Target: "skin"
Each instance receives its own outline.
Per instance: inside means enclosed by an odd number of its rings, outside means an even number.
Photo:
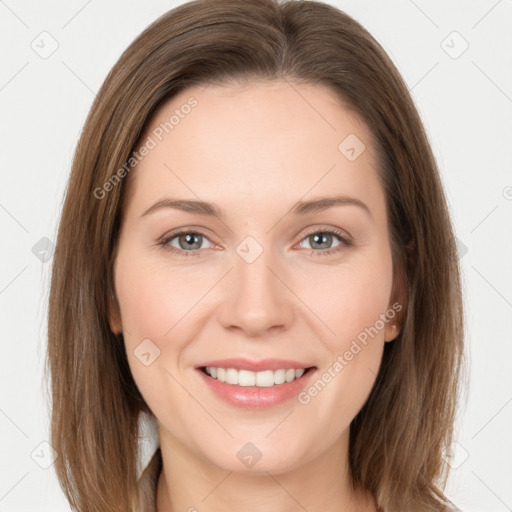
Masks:
[[[384,192],[378,179],[374,153],[366,126],[326,86],[277,81],[189,88],[165,103],[150,122],[146,137],[193,96],[199,104],[140,162],[132,174],[115,263],[115,287],[119,313],[111,316],[112,331],[123,332],[129,364],[137,386],[158,421],[163,464],[157,491],[158,512],[239,509],[247,511],[376,511],[375,499],[349,486],[347,429],[369,395],[380,365],[384,343],[398,336],[397,321],[388,322],[308,405],[293,399],[269,409],[249,410],[228,405],[212,394],[193,367],[203,361],[233,357],[294,359],[317,367],[319,376],[350,348],[352,341],[380,318],[400,296],[401,285],[393,274]],[[155,202],[168,197],[215,202],[227,215],[224,220],[166,208],[141,216]],[[304,216],[286,215],[296,201],[342,194],[366,203],[370,213],[355,205],[338,206]],[[180,227],[203,233],[194,255],[180,256],[169,251],[169,245],[187,252],[186,242],[175,236],[165,247],[157,240]],[[337,147],[350,134],[356,134],[367,148],[355,161],[349,161]],[[150,366],[143,365],[133,353],[143,339],[149,339],[161,352]],[[249,264],[235,250],[248,235],[254,238],[264,251]],[[248,441],[257,446],[263,456],[251,469],[242,464],[236,454]],[[310,236],[337,228],[351,237],[354,245],[345,247],[335,235],[323,247]],[[342,248],[329,256],[319,253]]]

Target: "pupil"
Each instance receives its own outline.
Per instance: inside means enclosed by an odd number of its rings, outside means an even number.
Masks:
[[[198,239],[200,235],[196,234],[185,234],[187,235],[182,235],[182,238],[185,238],[187,248],[191,248],[194,244],[198,244],[197,239]],[[196,248],[200,248],[200,243],[199,241],[199,247]]]
[[[325,246],[331,235],[325,234],[321,233],[323,234],[317,234],[313,235],[315,245],[317,243],[318,243]],[[323,242],[318,242],[318,238],[319,239],[323,240]],[[324,247],[323,247],[321,248],[326,248]]]

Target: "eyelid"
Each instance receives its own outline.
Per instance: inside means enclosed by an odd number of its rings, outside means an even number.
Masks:
[[[172,230],[166,233],[159,238],[156,243],[158,245],[164,246],[165,249],[166,245],[172,252],[198,253],[203,251],[203,249],[198,249],[190,251],[184,251],[168,245],[170,241],[183,234],[196,234],[201,236],[209,241],[213,245],[217,245],[210,238],[203,228],[196,228],[193,226],[189,226],[182,228],[177,228],[176,230]]]
[[[350,248],[354,246],[353,237],[345,231],[337,227],[321,226],[315,226],[302,235],[298,243],[298,246],[311,235],[319,233],[328,234],[339,239],[339,245],[326,250],[318,250],[303,248],[301,249],[310,251],[310,256],[315,257],[335,257],[340,255]]]
[[[312,229],[306,228],[307,230],[300,238],[299,242],[308,236],[319,232],[324,233],[330,233],[335,234],[341,238],[348,243],[352,243],[353,239],[351,235],[346,231],[340,228],[332,226],[324,225],[315,225],[310,228]]]
[[[306,232],[303,231],[299,240],[295,243],[293,247],[299,245],[308,237],[314,234],[321,233],[335,235],[340,241],[340,245],[330,249],[320,250],[301,248],[308,250],[317,255],[329,255],[340,252],[344,249],[353,246],[353,237],[346,231],[336,227],[323,225],[315,225],[307,228]],[[215,244],[205,232],[204,228],[197,228],[193,226],[188,226],[181,228],[177,228],[177,230],[168,232],[158,239],[157,244],[162,246],[166,249],[173,253],[183,256],[201,255],[206,249],[196,249],[188,251],[170,246],[169,242],[175,238],[183,234],[197,234],[207,239],[210,243]]]

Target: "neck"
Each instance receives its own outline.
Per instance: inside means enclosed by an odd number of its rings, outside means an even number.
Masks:
[[[373,512],[377,510],[375,499],[368,493],[355,490],[351,487],[348,460],[348,430],[327,452],[295,468],[279,473],[265,472],[257,474],[239,473],[223,469],[204,459],[198,457],[169,435],[160,436],[163,467],[157,483],[157,512],[196,512],[204,510],[215,512],[238,508],[247,512],[288,512],[297,511],[298,507],[309,512]]]

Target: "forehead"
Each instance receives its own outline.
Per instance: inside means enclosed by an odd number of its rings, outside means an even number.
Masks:
[[[279,201],[291,204],[307,195],[324,195],[333,191],[374,199],[380,193],[371,135],[366,126],[333,89],[324,85],[292,82],[287,79],[263,82],[252,82],[241,85],[215,85],[190,87],[162,104],[153,116],[141,140],[141,147],[145,144],[152,148],[140,161],[130,178],[134,180],[132,198],[141,208],[149,201],[157,199],[168,193],[174,196],[199,198],[236,205],[241,199],[254,214],[256,207],[264,209],[266,203]]]

